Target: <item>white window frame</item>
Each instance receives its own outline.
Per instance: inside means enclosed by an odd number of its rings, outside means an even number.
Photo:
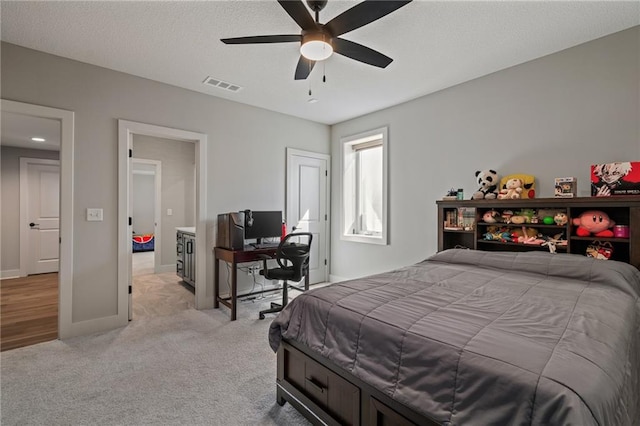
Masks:
[[[341,205],[341,229],[340,236],[341,240],[354,242],[383,245],[388,245],[388,127],[383,127],[354,135],[341,138],[342,150],[341,160],[342,164]],[[382,151],[382,173],[383,177],[382,190],[382,234],[368,235],[354,233],[354,227],[358,220],[357,203],[358,189],[356,183],[357,170],[356,163],[356,151],[355,147],[381,139]]]

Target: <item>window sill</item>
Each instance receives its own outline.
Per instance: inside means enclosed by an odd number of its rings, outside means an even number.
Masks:
[[[381,235],[374,235],[352,234],[341,234],[341,240],[346,241],[362,243],[382,245],[387,245],[387,241],[385,236]]]

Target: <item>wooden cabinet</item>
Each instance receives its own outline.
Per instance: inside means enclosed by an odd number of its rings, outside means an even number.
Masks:
[[[176,233],[176,253],[177,257],[176,262],[176,274],[185,282],[195,288],[195,276],[196,272],[195,263],[195,233],[190,231],[186,231],[182,229],[178,229]]]
[[[588,246],[595,241],[610,244],[613,249],[612,259],[629,263],[640,269],[640,197],[635,196],[621,197],[548,198],[540,199],[496,200],[447,200],[437,201],[438,211],[438,251],[458,247],[480,250],[503,250],[512,251],[549,250],[548,245],[526,244],[519,242],[489,239],[484,237],[492,226],[506,226],[512,229],[530,228],[545,237],[559,237],[567,243],[554,245],[558,252],[585,254]],[[628,225],[629,237],[603,237],[589,236],[583,237],[576,235],[576,227],[571,224],[571,220],[587,210],[598,210],[604,212],[619,225]],[[538,214],[538,222],[521,224],[489,223],[483,220],[484,213],[492,210],[502,213],[507,209],[514,213],[524,210],[543,212],[543,215],[559,212],[565,213],[569,219],[566,225],[544,224]],[[473,224],[469,225],[469,216],[474,217]]]

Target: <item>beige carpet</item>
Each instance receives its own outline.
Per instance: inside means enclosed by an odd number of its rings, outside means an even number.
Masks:
[[[244,302],[239,305],[237,321],[230,322],[227,308],[198,311],[190,308],[171,315],[140,318],[117,330],[60,341],[54,341],[2,352],[0,360],[2,386],[0,420],[1,425],[195,425],[246,426],[263,425],[310,425],[289,403],[280,408],[275,401],[276,358],[268,344],[268,331],[273,315],[262,321],[258,320],[258,310],[268,307],[269,298],[257,302]]]
[[[177,276],[175,272],[166,272],[168,273],[133,276],[132,286],[133,321],[146,317],[162,316],[171,315],[195,307],[195,300],[194,291],[192,287],[185,283]]]
[[[154,274],[154,258],[155,254],[152,250],[145,252],[137,252],[132,254],[132,284],[133,320],[149,317],[171,315],[195,307],[194,289],[183,281],[173,272]]]
[[[138,252],[132,253],[132,275],[134,276],[152,274],[154,273],[155,259],[155,251],[148,251],[146,252]]]

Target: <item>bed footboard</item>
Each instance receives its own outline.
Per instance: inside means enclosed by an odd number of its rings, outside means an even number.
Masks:
[[[418,425],[432,426],[438,423],[406,407],[327,360],[312,353],[297,343],[283,341],[278,349],[277,358],[277,403],[282,406],[286,401],[292,405],[313,424],[320,425]]]

